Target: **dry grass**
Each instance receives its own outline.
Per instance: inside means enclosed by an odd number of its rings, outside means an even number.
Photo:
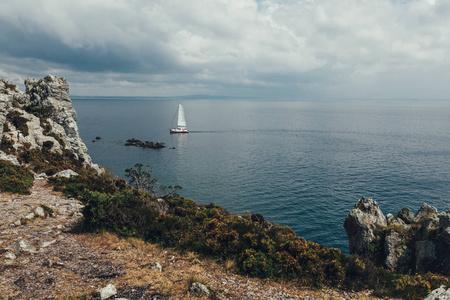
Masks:
[[[205,296],[191,295],[188,287],[194,282],[201,282],[219,294],[224,295],[226,299],[252,299],[248,297],[240,297],[250,290],[264,295],[264,290],[275,290],[297,296],[301,299],[307,298],[314,299],[341,299],[343,298],[365,300],[377,298],[369,296],[369,292],[352,293],[350,295],[341,291],[329,289],[319,290],[312,290],[299,287],[298,283],[289,281],[279,281],[261,280],[235,274],[236,266],[233,260],[227,260],[221,265],[210,259],[200,258],[196,253],[187,251],[182,254],[172,249],[163,248],[157,244],[148,243],[138,239],[130,238],[121,238],[109,232],[95,235],[87,234],[78,235],[77,238],[96,250],[110,253],[110,258],[122,265],[125,274],[110,281],[119,288],[124,285],[141,286],[150,284],[152,288],[165,295],[170,299],[209,299]],[[151,262],[159,262],[163,268],[163,273],[151,268]],[[265,299],[261,296],[254,299]],[[224,285],[224,280],[230,283]]]

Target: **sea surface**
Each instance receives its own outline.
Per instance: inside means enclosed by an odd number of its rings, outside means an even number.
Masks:
[[[344,219],[359,198],[368,197],[375,199],[385,214],[394,213],[406,205],[414,212],[425,202],[443,211],[450,208],[450,101],[364,100],[274,101],[234,100],[195,100],[136,98],[99,98],[73,97],[73,103],[78,115],[78,125],[82,137],[94,162],[115,172],[119,176],[124,177],[124,170],[138,163],[152,166],[154,175],[162,185],[182,185],[181,195],[201,203],[217,203],[233,213],[260,213],[269,221],[290,226],[299,236],[330,247],[337,247],[348,254],[348,241],[343,225]],[[184,106],[189,134],[168,134],[178,102]],[[124,146],[124,141],[130,138],[167,143],[165,149],[144,149]],[[91,142],[96,136],[102,136],[101,141]]]

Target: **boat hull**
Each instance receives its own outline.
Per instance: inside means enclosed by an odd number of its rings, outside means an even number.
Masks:
[[[188,133],[190,132],[186,129],[170,129],[170,133],[174,133],[172,134],[179,133]]]

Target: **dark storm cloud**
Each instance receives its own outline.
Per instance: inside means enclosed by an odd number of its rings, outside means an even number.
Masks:
[[[153,45],[153,48],[141,49],[134,49],[120,43],[111,43],[107,45],[92,45],[80,47],[73,47],[64,43],[61,39],[56,36],[52,36],[44,32],[36,31],[32,33],[26,32],[21,29],[4,22],[0,20],[0,46],[0,51],[2,55],[18,58],[30,58],[63,65],[72,70],[91,72],[104,72],[106,71],[124,73],[164,73],[172,71],[177,67],[173,64],[174,59],[160,49]]]
[[[51,73],[67,77],[76,93],[85,94],[117,93],[135,95],[213,94],[280,95],[295,97],[299,95],[357,97],[372,95],[379,97],[447,97],[450,93],[450,87],[441,80],[432,78],[448,78],[450,63],[448,52],[450,45],[450,2],[442,0],[418,0],[414,1],[368,0],[330,0],[242,1],[120,0],[105,1],[95,0],[61,1],[56,0],[17,0],[0,2],[0,76],[19,80],[34,74]]]

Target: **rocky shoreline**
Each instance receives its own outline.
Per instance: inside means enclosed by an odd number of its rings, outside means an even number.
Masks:
[[[372,199],[361,198],[356,204],[354,208],[346,218],[344,224],[349,240],[350,253],[372,261],[390,270],[402,273],[415,272],[422,274],[428,272],[450,275],[450,211],[438,213],[437,209],[424,203],[414,215],[408,207],[403,208],[394,215],[390,214],[384,215],[379,207],[377,202]]]

